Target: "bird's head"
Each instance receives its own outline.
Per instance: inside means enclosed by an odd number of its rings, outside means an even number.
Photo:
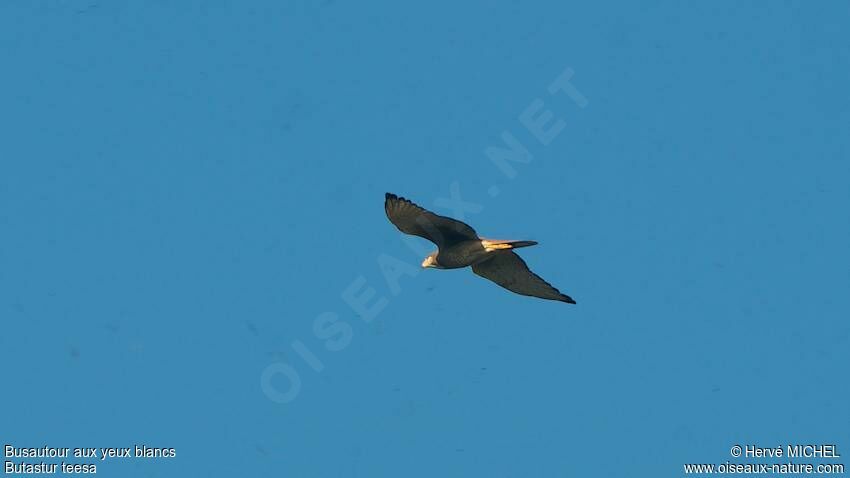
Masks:
[[[432,253],[424,259],[421,265],[424,268],[434,268],[438,267],[436,259],[436,253]]]

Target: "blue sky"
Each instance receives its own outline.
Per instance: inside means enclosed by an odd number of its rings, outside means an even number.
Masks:
[[[140,445],[176,448],[173,460],[102,462],[97,471],[106,476],[677,476],[685,463],[724,463],[733,444],[833,443],[850,455],[850,385],[845,376],[850,357],[850,187],[850,43],[846,29],[850,12],[845,2],[540,2],[439,2],[417,7],[391,2],[105,2],[4,2],[0,8],[0,131],[0,357],[4,365],[2,441],[18,446],[117,447]],[[574,306],[513,295],[469,272],[416,270],[430,244],[406,239],[383,216],[383,193],[391,191],[450,216],[452,191],[464,201],[463,215],[482,235],[540,241],[521,253],[532,269],[579,302]],[[509,179],[484,152],[501,145],[506,131],[532,155]],[[523,125],[522,113],[539,104],[563,129],[545,146]],[[344,290],[375,290],[367,304],[386,304],[372,319],[353,308]],[[586,104],[549,86],[566,71]],[[382,268],[398,260],[415,268],[392,286]],[[270,392],[293,392],[280,404]]]

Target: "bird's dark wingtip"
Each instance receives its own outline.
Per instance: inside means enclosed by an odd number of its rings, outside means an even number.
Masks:
[[[405,203],[411,203],[411,201],[403,196],[399,196],[395,194],[387,192],[386,194],[385,192],[385,203],[391,201],[397,201]]]
[[[386,194],[385,192],[385,207],[390,207],[391,203],[395,203],[394,202],[399,200],[398,196],[392,193],[387,192]]]
[[[561,300],[562,301],[569,304],[576,304],[576,303],[571,297],[564,295]]]

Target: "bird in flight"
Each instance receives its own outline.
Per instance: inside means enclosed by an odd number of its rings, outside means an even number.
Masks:
[[[402,232],[424,238],[436,244],[439,249],[426,257],[422,263],[422,268],[455,269],[471,266],[474,273],[518,294],[575,304],[573,299],[559,291],[530,270],[526,264],[512,249],[537,245],[536,241],[495,240],[482,238],[468,225],[460,221],[435,214],[402,197],[386,192],[385,199],[385,209],[388,219]]]

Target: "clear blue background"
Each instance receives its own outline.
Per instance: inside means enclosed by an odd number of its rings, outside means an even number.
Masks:
[[[850,40],[847,2],[474,3],[440,2],[417,6],[327,0],[284,2],[117,2],[64,0],[52,2],[6,1],[0,7],[0,294],[2,381],[0,440],[19,446],[168,446],[178,450],[172,461],[101,464],[101,476],[679,476],[686,462],[724,463],[733,444],[835,443],[850,457],[850,252]],[[417,266],[420,261],[382,212],[384,192],[395,192],[436,210],[456,180],[464,199],[484,208],[466,217],[483,235],[541,241],[521,253],[534,270],[579,302],[574,306],[513,295],[467,271],[426,271],[401,279],[401,293],[393,296],[376,261],[383,253]],[[291,404],[273,403],[259,385],[263,369],[280,361],[298,370],[302,390]],[[509,180],[483,154],[507,129],[535,155]],[[567,127],[545,148],[519,124],[518,115],[537,97]],[[367,325],[340,297],[359,275],[390,305]],[[313,320],[322,312],[334,312],[354,331],[350,346],[333,353],[313,333]],[[585,109],[546,88],[566,67],[576,70],[572,82],[590,102]],[[290,346],[302,341],[326,366],[317,374]]]

